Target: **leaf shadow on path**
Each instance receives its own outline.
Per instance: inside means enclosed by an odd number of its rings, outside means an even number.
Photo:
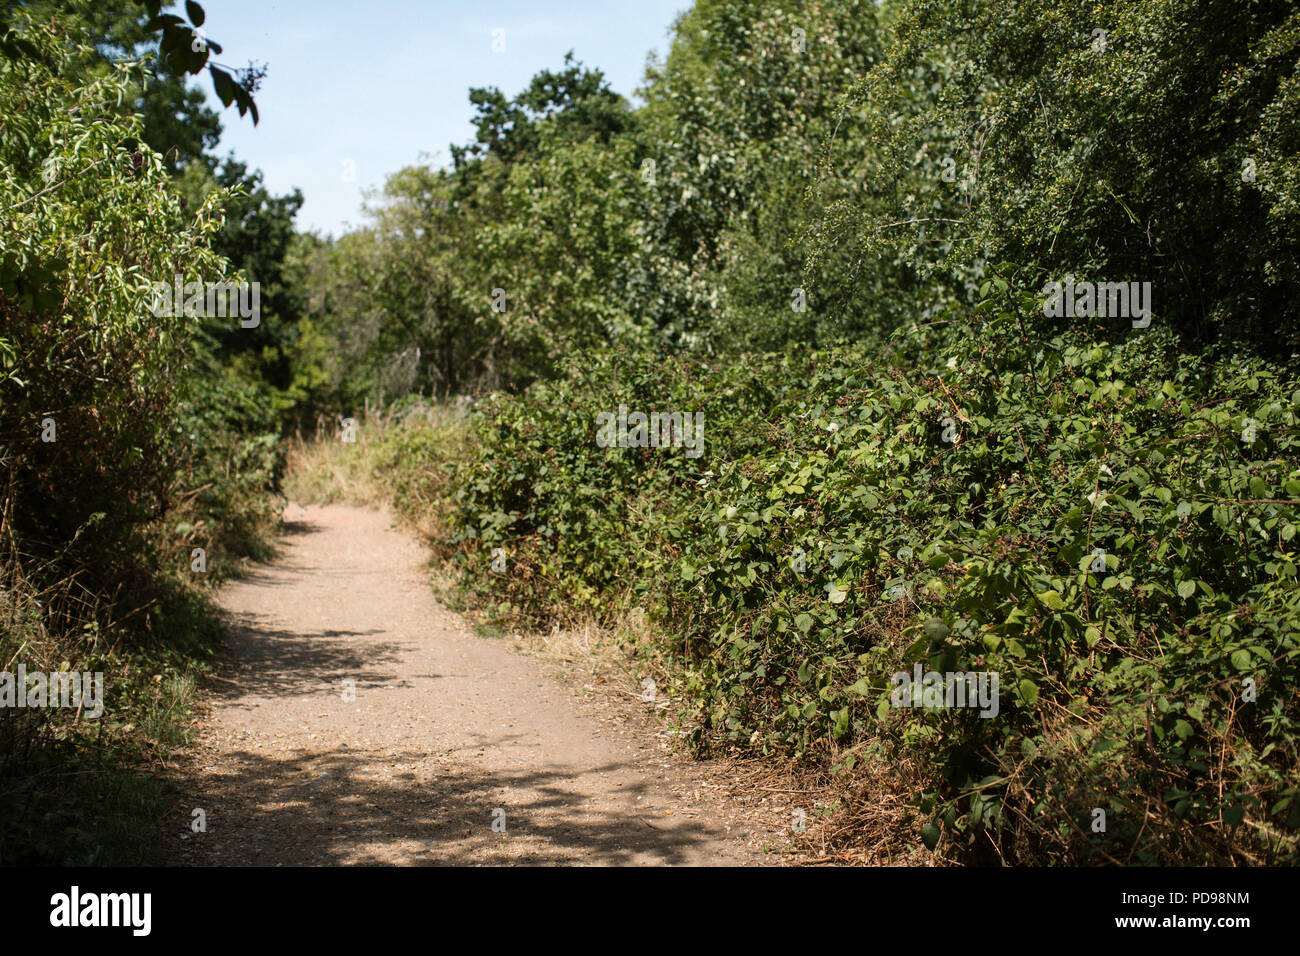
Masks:
[[[667,828],[638,813],[594,808],[567,786],[574,774],[540,769],[485,774],[444,767],[426,780],[408,771],[382,781],[367,776],[370,756],[341,747],[297,756],[276,760],[246,752],[235,753],[236,773],[223,775],[220,786],[205,795],[208,831],[190,839],[191,863],[203,865],[284,865],[393,864],[392,845],[404,845],[410,865],[622,864],[655,863],[674,865],[692,862],[686,851],[710,838],[693,822]],[[398,755],[399,764],[428,764],[429,753],[411,751]],[[223,823],[227,815],[240,821],[239,830],[228,839]],[[599,773],[618,771],[619,764],[595,768]],[[389,847],[381,856],[368,848]],[[645,788],[631,788],[632,800]]]

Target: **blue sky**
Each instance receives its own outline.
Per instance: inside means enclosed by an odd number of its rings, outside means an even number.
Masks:
[[[219,153],[233,150],[239,159],[264,172],[268,188],[278,195],[300,187],[306,199],[297,220],[299,228],[337,234],[361,221],[362,189],[381,186],[385,176],[429,153],[434,164],[449,163],[448,143],[464,143],[472,137],[467,91],[474,86],[496,86],[512,97],[542,68],[559,68],[568,49],[588,66],[601,69],[615,90],[629,97],[641,82],[648,50],[666,53],[668,28],[690,0],[464,2],[460,0],[271,3],[248,0],[207,0],[205,31],[225,49],[215,61],[240,68],[251,59],[269,65],[269,74],[256,98],[262,119],[258,127],[232,109],[220,109],[206,72],[198,79],[225,125]],[[505,52],[493,52],[493,30],[504,30]],[[345,180],[349,160],[355,180]]]

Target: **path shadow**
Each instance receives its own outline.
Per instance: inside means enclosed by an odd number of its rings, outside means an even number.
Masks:
[[[284,520],[282,523],[282,534],[287,537],[292,537],[301,536],[318,533],[324,530],[318,523],[307,520]]]
[[[334,749],[297,757],[272,758],[240,751],[230,755],[235,770],[205,781],[206,791],[193,798],[207,816],[207,832],[189,836],[175,861],[181,865],[255,865],[326,866],[342,864],[477,865],[627,864],[650,861],[670,865],[699,862],[689,850],[714,839],[703,821],[680,819],[674,822],[653,811],[598,809],[590,806],[590,795],[575,793],[569,785],[579,773],[613,773],[636,766],[621,762],[575,772],[540,768],[488,773],[441,769],[432,780],[421,780],[409,771],[385,780],[364,779],[355,772],[374,763],[365,753]],[[427,752],[410,751],[393,756],[393,766],[430,764]],[[652,794],[650,779],[622,788],[631,800]],[[190,809],[183,807],[169,840],[189,833]],[[493,832],[494,811],[504,810],[505,832]],[[224,820],[239,820],[241,828],[223,830]],[[381,849],[396,841],[419,847]]]
[[[618,760],[601,766],[548,765],[544,745],[534,752],[517,745],[522,737],[505,729],[468,734],[460,748],[431,753],[403,740],[408,749],[376,759],[373,751],[349,748],[327,738],[319,750],[266,754],[234,749],[223,754],[221,772],[194,778],[165,838],[180,851],[168,854],[179,865],[258,865],[319,866],[353,864],[442,865],[696,863],[702,859],[701,848],[716,843],[720,821],[665,816],[667,796],[648,764]],[[380,639],[385,630],[287,630],[270,617],[245,612],[231,618],[218,677],[208,682],[211,695],[233,707],[254,707],[260,698],[321,694],[322,686],[352,679],[359,693],[368,687],[407,687],[445,674],[398,675],[408,643]],[[495,748],[536,754],[535,765],[492,770],[481,768],[474,753]],[[244,580],[263,587],[290,588],[301,568],[279,564],[255,570]],[[594,795],[583,785],[603,775],[617,775],[623,786]],[[286,521],[286,536],[315,534],[324,529],[311,521]],[[206,812],[207,832],[191,833],[191,811],[198,806]],[[356,578],[358,569],[312,569],[317,579],[333,573]],[[492,830],[497,810],[504,810],[505,833]]]
[[[395,668],[383,668],[383,664],[399,664],[404,645],[388,641],[366,640],[367,635],[384,633],[381,629],[293,631],[267,626],[257,615],[243,614],[230,623],[223,652],[222,679],[208,682],[213,697],[235,700],[246,695],[260,697],[318,694],[323,683],[338,686],[345,679],[353,679],[357,688],[384,686],[394,687],[411,686],[408,680],[395,678]]]

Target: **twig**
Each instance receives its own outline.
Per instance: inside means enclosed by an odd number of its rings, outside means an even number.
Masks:
[[[103,159],[99,160],[77,173],[47,187],[30,196],[26,199],[7,207],[6,212],[16,209],[65,184],[78,176],[82,175],[97,166],[108,161],[108,156]]]

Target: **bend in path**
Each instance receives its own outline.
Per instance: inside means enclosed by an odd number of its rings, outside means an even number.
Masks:
[[[752,818],[739,813],[707,767],[670,752],[643,724],[592,712],[571,686],[549,675],[543,663],[473,634],[431,595],[423,549],[377,511],[336,505],[293,510],[282,556],[219,593],[232,624],[228,645],[214,673],[206,726],[186,780],[172,857],[176,863],[245,865],[582,863],[587,864],[758,864]],[[207,832],[190,833],[192,809],[205,811]]]

